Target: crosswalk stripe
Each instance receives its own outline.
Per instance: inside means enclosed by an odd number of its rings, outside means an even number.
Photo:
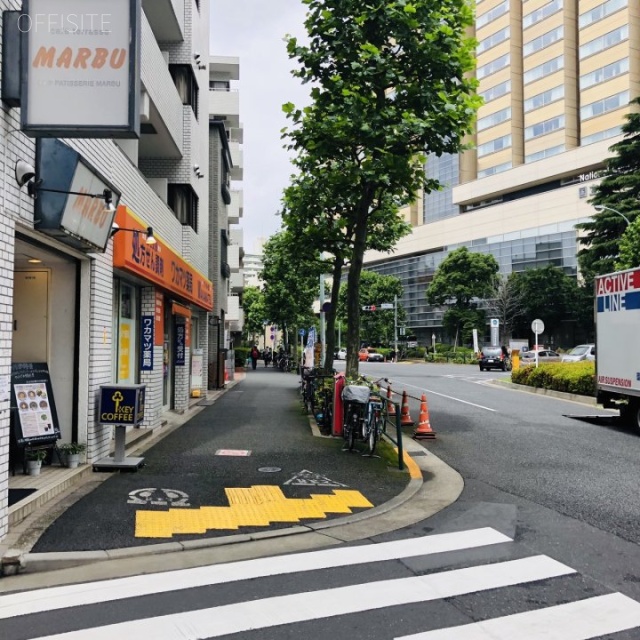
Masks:
[[[11,594],[0,597],[0,620],[16,616],[123,599],[262,577],[405,558],[449,552],[508,542],[513,540],[491,528],[476,529],[395,541],[277,556],[152,574],[43,589],[25,593]]]
[[[466,625],[430,631],[401,637],[395,640],[512,640],[516,638],[520,640],[588,640],[607,634],[615,633],[640,627],[640,603],[619,593],[614,593],[575,602],[512,615]]]
[[[217,637],[229,634],[395,606],[421,602],[573,574],[574,570],[546,556],[535,556],[528,558],[407,578],[396,579],[289,595],[279,596],[182,613],[168,615],[46,636],[46,640],[112,640],[116,638],[153,638],[157,640],[194,640]]]

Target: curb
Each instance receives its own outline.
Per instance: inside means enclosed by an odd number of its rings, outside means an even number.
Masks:
[[[542,388],[532,387],[502,380],[495,379],[488,381],[492,384],[517,391],[550,397],[558,399],[570,401],[590,406],[603,408],[597,402],[595,397],[588,396],[584,396]]]

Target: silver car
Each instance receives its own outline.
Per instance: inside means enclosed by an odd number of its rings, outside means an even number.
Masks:
[[[545,349],[537,351],[538,357],[538,362],[539,364],[551,362],[561,362],[561,356],[554,351]],[[528,351],[520,354],[520,362],[522,365],[535,364],[536,360],[536,351]]]
[[[595,361],[596,357],[596,349],[595,344],[585,344],[581,345],[578,345],[562,356],[562,362],[575,362],[585,360]]]

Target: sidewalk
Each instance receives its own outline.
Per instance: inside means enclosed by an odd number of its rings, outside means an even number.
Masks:
[[[136,473],[90,473],[80,486],[54,505],[44,505],[18,540],[12,540],[13,550],[4,557],[6,562],[26,561],[27,571],[53,569],[120,557],[192,549],[320,530],[329,526],[342,525],[383,514],[410,499],[422,486],[422,478],[415,461],[408,465],[412,473],[401,473],[381,458],[343,451],[343,439],[313,436],[309,418],[302,413],[297,387],[298,376],[260,367],[224,392],[213,404],[209,404],[183,424],[172,429],[160,441],[143,442],[145,466]],[[406,447],[422,457],[426,452],[405,433]],[[427,517],[423,510],[411,517]]]

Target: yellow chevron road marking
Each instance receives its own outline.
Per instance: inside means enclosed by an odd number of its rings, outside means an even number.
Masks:
[[[266,526],[274,522],[298,522],[303,519],[316,518],[326,518],[328,513],[352,513],[351,508],[370,508],[374,506],[360,492],[353,490],[335,490],[330,494],[315,494],[305,499],[290,499],[285,496],[279,487],[266,485],[247,488],[226,488],[225,492],[230,506],[170,509],[166,511],[156,511],[138,510],[136,516],[135,537],[146,538],[167,538],[177,534],[195,534],[204,533],[208,530],[237,529],[242,526]]]

